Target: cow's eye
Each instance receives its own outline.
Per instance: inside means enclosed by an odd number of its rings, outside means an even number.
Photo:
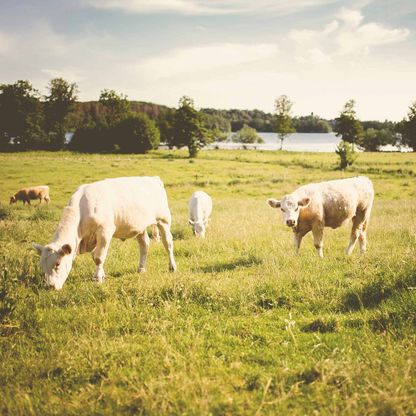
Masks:
[[[60,264],[60,262],[58,262],[56,263],[54,268],[57,270],[59,268]]]
[[[297,208],[296,206],[295,212],[299,210],[299,205]]]
[[[281,208],[281,211],[284,212],[284,210],[285,209]]]

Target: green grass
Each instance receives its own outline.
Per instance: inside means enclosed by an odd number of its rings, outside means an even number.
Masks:
[[[126,155],[86,155],[44,152],[0,155],[0,413],[13,415],[88,414],[289,415],[416,415],[416,154],[361,154],[355,165],[347,172],[336,171],[337,155],[242,151],[206,151],[196,161],[187,160],[185,152],[155,152],[146,156]],[[107,281],[99,287],[90,280],[95,269],[90,255],[78,256],[62,292],[46,290],[31,242],[50,242],[63,208],[79,184],[109,177],[159,174],[165,184],[174,221],[175,254],[179,269],[176,274],[168,273],[168,258],[161,245],[152,242],[145,275],[137,275],[138,246],[135,240],[113,240],[106,263]],[[304,238],[300,256],[293,255],[291,231],[282,225],[279,211],[270,209],[264,199],[281,196],[304,183],[352,176],[365,173],[375,182],[376,198],[368,234],[368,254],[360,257],[357,249],[349,259],[343,255],[349,236],[349,227],[324,231],[324,259],[317,258],[310,234]],[[214,198],[213,218],[205,241],[195,240],[187,223],[187,202],[192,192],[202,188]],[[23,186],[49,184],[52,204],[37,206],[8,205],[9,197]]]

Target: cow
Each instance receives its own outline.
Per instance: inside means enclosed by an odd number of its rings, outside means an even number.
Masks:
[[[49,191],[49,187],[45,185],[41,185],[43,186],[38,186],[26,188],[20,190],[14,195],[10,199],[10,204],[14,204],[18,201],[23,201],[24,206],[27,202],[30,206],[30,200],[34,200],[39,199],[39,205],[43,199],[46,203],[50,203]]]
[[[192,195],[189,201],[189,223],[193,230],[195,236],[198,237],[205,238],[206,230],[208,223],[212,210],[212,199],[206,192],[202,191],[195,191]]]
[[[45,275],[46,283],[59,291],[69,275],[75,255],[91,251],[96,267],[93,279],[100,283],[104,281],[105,275],[103,267],[112,237],[124,240],[128,238],[137,238],[140,250],[140,258],[138,266],[138,273],[145,272],[145,266],[149,245],[149,238],[146,228],[156,223],[169,258],[169,269],[174,272],[176,268],[173,252],[173,239],[170,231],[171,217],[166,193],[163,183],[159,177],[122,177],[103,180],[89,184],[81,185],[71,198],[68,205],[64,209],[63,214],[51,243],[45,246],[33,243],[34,247],[40,256],[40,263]]]
[[[308,232],[312,230],[315,247],[319,256],[323,258],[323,233],[324,227],[338,228],[352,218],[352,230],[349,244],[346,250],[347,255],[351,254],[358,238],[361,253],[365,253],[367,241],[366,234],[374,198],[374,191],[372,181],[366,177],[361,176],[357,177],[309,184],[302,186],[290,194],[284,196],[281,200],[271,199],[266,200],[272,208],[281,208],[284,223],[294,231],[294,247],[298,253],[302,239]]]

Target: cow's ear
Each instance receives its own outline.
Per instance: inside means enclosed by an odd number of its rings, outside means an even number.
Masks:
[[[65,244],[59,249],[58,253],[63,256],[66,255],[70,254],[72,251],[72,249],[70,245],[69,244]]]
[[[272,208],[280,208],[281,204],[281,202],[275,199],[268,199],[267,202]]]
[[[32,243],[32,247],[36,250],[39,255],[41,255],[44,247],[41,245],[36,243]]]
[[[304,197],[306,198],[303,198],[298,201],[298,205],[301,207],[305,208],[306,207],[310,204],[311,199],[308,197]]]
[[[190,218],[188,221],[190,225],[194,225],[194,220],[193,222]]]

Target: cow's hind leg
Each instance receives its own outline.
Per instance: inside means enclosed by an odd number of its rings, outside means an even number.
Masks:
[[[366,251],[367,240],[366,235],[367,225],[368,223],[366,221],[362,224],[360,232],[358,239],[359,240],[360,252],[362,254],[364,254]]]
[[[360,247],[362,247],[361,244],[362,244],[361,240],[362,236],[364,219],[364,213],[362,212],[357,212],[355,217],[353,217],[352,222],[352,227],[349,245],[348,246],[346,250],[346,254],[349,255],[351,254],[354,248],[358,238],[360,238]]]
[[[145,266],[148,252],[150,244],[150,240],[147,231],[145,230],[144,232],[140,234],[136,237],[139,244],[140,250],[140,258],[138,267],[138,271],[139,273],[143,273],[146,271]]]
[[[107,255],[111,240],[115,230],[114,228],[108,228],[104,229],[100,227],[97,230],[97,244],[94,250],[93,255],[94,261],[96,265],[96,271],[93,279],[100,283],[104,281],[105,276],[104,267],[104,263]]]
[[[157,242],[160,242],[160,235],[159,230],[157,224],[153,224],[152,227],[152,239]]]
[[[173,252],[173,239],[172,235],[170,231],[170,225],[166,223],[162,222],[158,222],[158,226],[161,236],[162,241],[165,248],[169,255],[169,270],[172,271],[176,271],[177,268],[176,265]]]

